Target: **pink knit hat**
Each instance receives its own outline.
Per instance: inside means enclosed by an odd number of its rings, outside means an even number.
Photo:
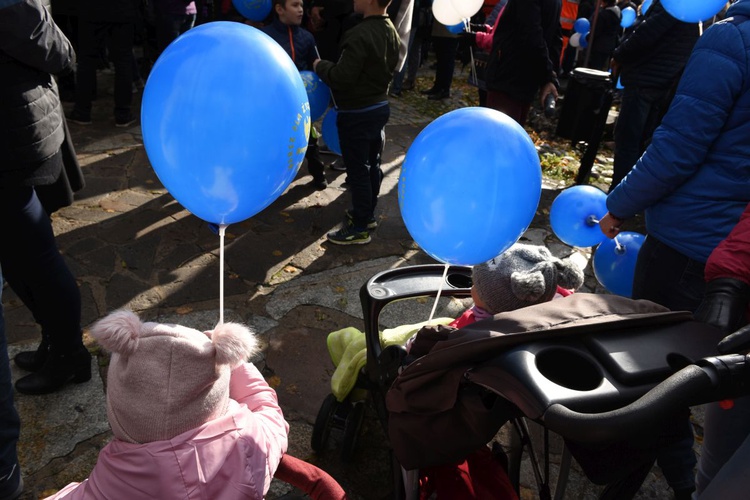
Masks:
[[[177,325],[143,322],[132,312],[120,309],[95,323],[90,332],[101,346],[112,352],[108,373],[107,388],[107,406],[108,418],[115,437],[131,443],[144,443],[169,439],[223,415],[227,410],[229,399],[229,380],[231,370],[247,360],[255,352],[257,340],[245,325],[230,323],[217,326],[213,332],[203,332]]]

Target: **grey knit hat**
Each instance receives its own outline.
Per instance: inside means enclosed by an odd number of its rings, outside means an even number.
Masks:
[[[496,314],[552,300],[558,287],[576,290],[583,284],[583,272],[576,264],[568,259],[562,260],[552,255],[546,247],[522,244],[516,244],[490,261],[473,267],[472,276],[475,292],[487,308],[489,313]]]

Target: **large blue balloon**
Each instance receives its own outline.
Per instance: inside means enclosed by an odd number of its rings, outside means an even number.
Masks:
[[[330,100],[330,88],[321,80],[317,74],[311,71],[301,71],[300,73],[309,99],[311,120],[314,122],[321,118],[328,107]]]
[[[644,235],[633,232],[622,232],[614,239],[605,239],[596,249],[593,259],[593,267],[595,275],[600,284],[612,293],[626,297],[632,297],[633,280],[638,253],[645,239]]]
[[[587,34],[590,30],[590,21],[586,18],[580,18],[575,21],[573,26],[574,32],[579,33],[583,35]]]
[[[498,255],[518,240],[533,219],[541,194],[541,169],[537,151],[525,130],[508,116],[498,111],[481,107],[468,107],[452,111],[439,117],[422,130],[408,149],[401,171],[398,187],[399,206],[405,224],[414,241],[429,255],[444,263],[470,265],[482,263]]]
[[[341,154],[341,150],[337,125],[337,112],[335,108],[329,108],[323,119],[321,132],[326,145],[333,152],[340,155]]]
[[[622,10],[620,23],[621,27],[625,28],[629,28],[634,22],[636,18],[636,14],[635,10],[631,7],[627,7]]]
[[[695,23],[707,20],[711,18],[721,11],[727,0],[662,0],[662,4],[665,10],[674,17],[684,22],[691,23]]]
[[[141,114],[142,131],[146,152],[153,167],[164,186],[186,209],[206,221],[218,224],[230,224],[252,217],[279,197],[294,178],[304,158],[310,126],[309,104],[303,83],[295,66],[283,49],[271,38],[255,28],[236,22],[212,22],[191,29],[169,45],[156,62],[149,76],[143,95]]]
[[[571,246],[584,247],[590,247],[600,244],[606,237],[599,228],[598,222],[607,212],[606,201],[607,195],[598,188],[588,185],[579,185],[563,190],[554,200],[550,209],[550,221],[553,232],[563,242]]]
[[[272,4],[272,0],[232,0],[233,5],[238,12],[244,17],[250,20],[259,22],[265,20],[271,12]]]

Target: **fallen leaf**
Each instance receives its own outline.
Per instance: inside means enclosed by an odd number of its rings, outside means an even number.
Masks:
[[[272,255],[276,256],[280,256],[284,254],[279,250],[274,250],[272,253]]]
[[[281,383],[281,379],[277,375],[273,375],[266,380],[270,387],[274,388],[279,387]]]
[[[180,315],[184,315],[189,313],[193,311],[193,308],[189,306],[181,306],[176,309],[176,313]]]

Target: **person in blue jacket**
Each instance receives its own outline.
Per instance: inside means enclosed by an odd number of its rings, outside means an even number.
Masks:
[[[668,112],[654,133],[652,142],[627,176],[607,197],[607,214],[600,220],[600,228],[611,239],[618,234],[624,221],[645,211],[647,236],[638,254],[633,284],[633,298],[650,300],[675,310],[696,311],[705,293],[704,268],[710,253],[732,230],[750,200],[750,108],[750,21],[750,0],[738,0],[729,9],[725,20],[710,27],[697,42],[687,64]]]

